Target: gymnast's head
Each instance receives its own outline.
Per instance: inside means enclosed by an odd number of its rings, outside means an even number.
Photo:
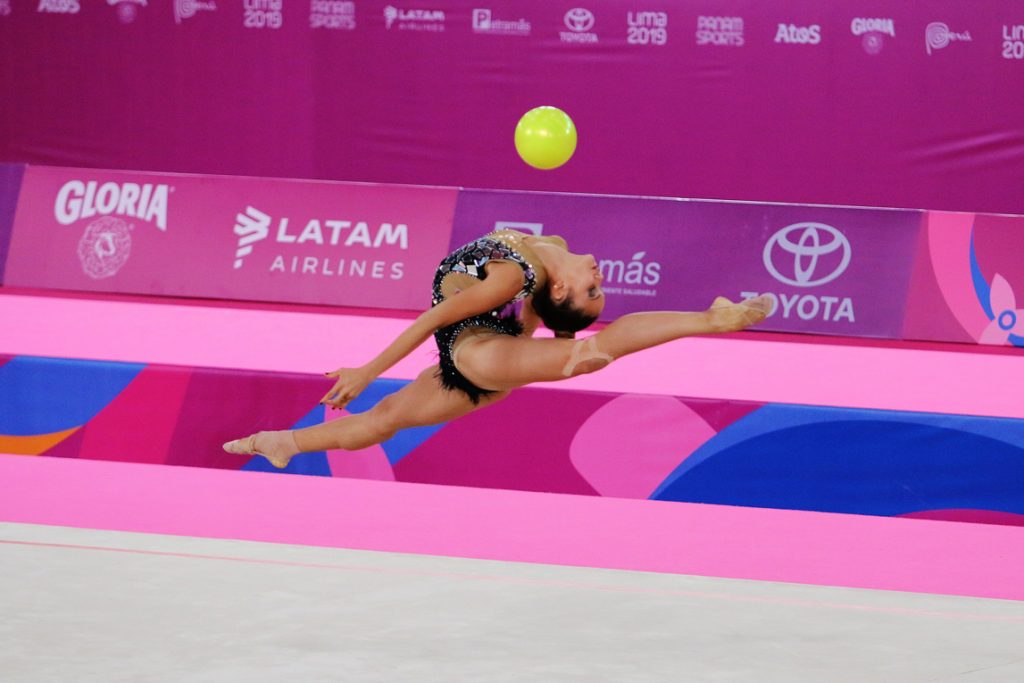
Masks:
[[[564,257],[549,266],[547,280],[533,295],[533,308],[547,327],[563,336],[571,337],[574,333],[584,329],[597,320],[604,308],[605,297],[601,287],[602,275],[592,254],[581,255],[565,252]]]

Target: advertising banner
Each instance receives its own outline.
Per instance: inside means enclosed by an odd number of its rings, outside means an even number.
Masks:
[[[28,167],[15,220],[5,285],[124,293],[410,309],[428,307],[430,283],[435,267],[446,252],[457,191],[453,189],[265,179],[171,175],[62,168]]]
[[[906,311],[905,324],[901,336],[905,338],[1015,346],[1024,348],[1024,216],[1010,216],[927,211]]]
[[[795,0],[713,2],[590,0],[584,2],[427,0],[166,0],[0,0],[0,159],[97,168],[127,168],[583,193],[671,196],[1017,213],[1024,207],[1021,173],[1021,114],[1024,103],[1024,12],[1021,1]],[[580,134],[576,156],[557,172],[539,173],[517,159],[513,131],[523,113],[537,105],[555,105],[571,115]]]
[[[611,320],[628,312],[651,310],[704,310],[718,294],[737,299],[766,293],[774,297],[776,306],[763,329],[836,335],[898,337],[921,220],[919,211],[858,209],[792,205],[779,205],[467,190],[460,193],[453,230],[453,248],[495,228],[511,228],[531,233],[564,236],[573,252],[594,254],[603,275],[607,302],[603,319]]]
[[[12,226],[24,169],[24,165],[6,164],[0,164],[0,284],[4,283],[4,272]]]

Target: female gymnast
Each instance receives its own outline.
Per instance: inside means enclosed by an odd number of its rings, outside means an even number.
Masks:
[[[295,454],[333,449],[357,450],[386,441],[400,429],[444,423],[501,400],[513,389],[535,382],[554,381],[599,370],[624,355],[691,335],[737,331],[762,321],[772,308],[769,297],[759,297],[736,304],[721,296],[704,312],[649,312],[624,315],[587,339],[575,340],[573,335],[595,321],[603,309],[602,275],[593,256],[569,253],[565,240],[555,236],[534,236],[503,229],[467,244],[443,259],[434,277],[432,307],[367,365],[325,373],[337,381],[319,402],[337,409],[343,408],[379,376],[433,335],[439,350],[439,365],[423,370],[415,380],[365,412],[304,429],[261,432],[223,444],[230,453],[264,455],[275,467],[284,468]],[[531,338],[540,321],[556,333],[556,338]],[[523,302],[518,317],[512,304]]]

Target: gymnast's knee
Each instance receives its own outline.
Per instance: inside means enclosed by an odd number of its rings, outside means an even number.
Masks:
[[[380,401],[369,411],[365,414],[367,430],[371,433],[375,443],[380,443],[392,437],[399,429],[398,421],[401,417],[398,412],[397,402],[392,394],[385,397]]]
[[[596,336],[591,336],[586,339],[575,341],[570,350],[562,373],[566,378],[595,372],[607,366],[614,360],[613,356],[603,352],[598,347],[598,342]]]

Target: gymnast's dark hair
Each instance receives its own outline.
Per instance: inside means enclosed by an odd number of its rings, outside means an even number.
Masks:
[[[552,300],[549,283],[545,282],[543,286],[534,292],[532,300],[533,308],[547,328],[555,332],[556,337],[569,338],[574,338],[575,333],[586,328],[596,320],[597,316],[588,315],[579,308],[575,307],[569,297],[558,303]]]

